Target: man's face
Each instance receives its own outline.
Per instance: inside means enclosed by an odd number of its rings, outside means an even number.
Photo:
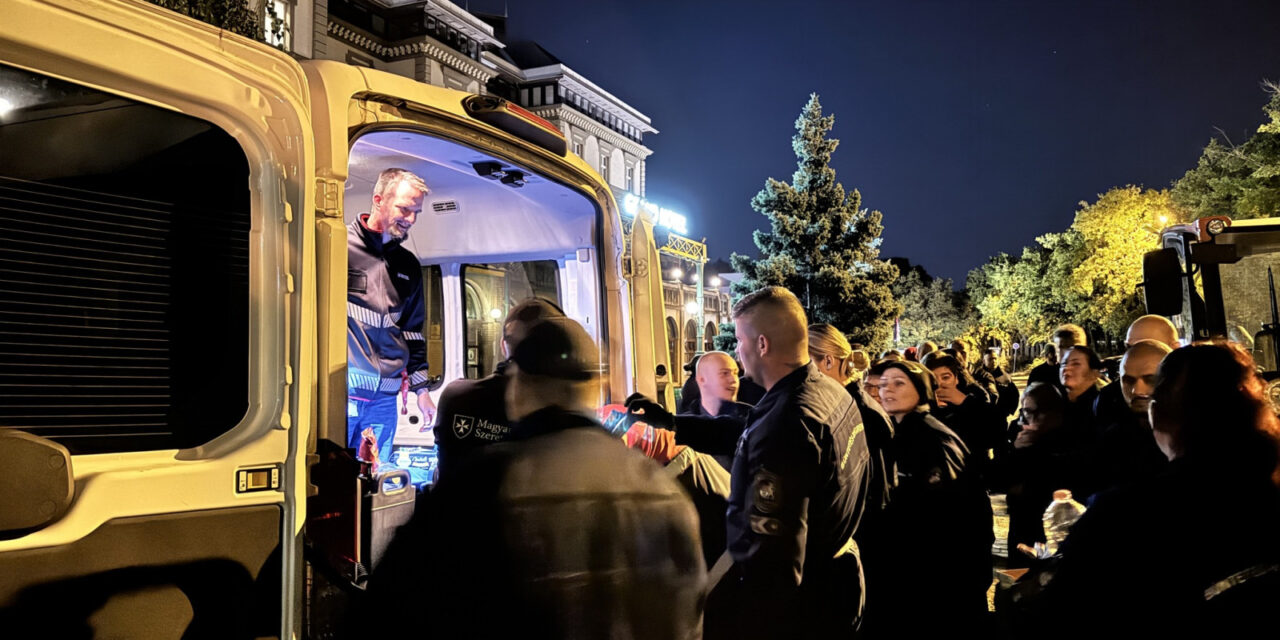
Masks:
[[[1056,352],[1060,363],[1064,361],[1068,350],[1075,345],[1074,339],[1070,338],[1062,338],[1054,337],[1052,341],[1056,349]]]
[[[1160,354],[1147,352],[1126,355],[1122,360],[1120,369],[1121,379],[1121,390],[1126,402],[1134,413],[1146,414],[1152,396],[1157,370],[1162,358]]]
[[[384,195],[377,194],[373,195],[373,211],[371,212],[369,226],[375,230],[381,230],[394,239],[403,239],[420,214],[425,193],[418,190],[406,181],[400,180],[394,188]]]
[[[701,396],[705,398],[714,398],[724,401],[735,401],[739,386],[738,368],[736,363],[730,358],[719,354],[706,354],[699,360],[697,382]]]
[[[989,369],[994,369],[996,365],[995,358],[991,353],[987,353],[983,355],[982,362],[985,367]]]
[[[746,375],[758,383],[762,381],[761,363],[762,359],[759,346],[759,334],[752,326],[749,316],[745,316],[734,319],[735,335],[737,342],[737,353]]]
[[[867,375],[863,383],[863,388],[869,396],[879,402],[881,401],[879,394],[879,384],[882,376],[877,375]]]

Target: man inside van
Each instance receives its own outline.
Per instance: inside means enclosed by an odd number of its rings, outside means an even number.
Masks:
[[[397,422],[397,396],[405,383],[414,394],[426,425],[432,423],[436,410],[428,391],[426,344],[422,331],[425,317],[421,268],[417,258],[401,245],[420,213],[428,187],[420,177],[405,169],[393,168],[381,171],[373,190],[371,210],[348,225],[348,446],[358,451],[367,431],[376,441],[378,461],[388,463]]]

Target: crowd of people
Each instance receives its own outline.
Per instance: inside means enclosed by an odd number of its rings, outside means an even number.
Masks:
[[[1182,345],[1168,320],[1148,315],[1131,325],[1117,371],[1110,373],[1078,325],[1055,331],[1051,353],[1020,392],[995,351],[959,339],[942,348],[931,342],[873,357],[829,324],[809,324],[800,301],[784,288],[768,287],[745,296],[733,309],[737,353],[710,352],[689,364],[690,381],[676,408],[637,394],[626,401],[629,425],[620,435],[604,429],[597,413],[601,357],[588,333],[549,301],[530,300],[514,306],[503,324],[504,364],[488,379],[454,382],[441,395],[435,427],[439,458],[436,482],[394,539],[368,582],[370,607],[429,606],[436,636],[477,638],[914,638],[936,633],[1028,636],[1209,633],[1261,622],[1280,585],[1280,426],[1249,353],[1228,342]],[[408,354],[396,364],[365,356],[370,372],[351,402],[352,445],[383,437],[383,394],[426,382],[415,331],[395,332],[396,343],[359,324],[350,348]],[[412,176],[388,172],[371,216],[352,225],[352,251],[395,256],[397,234],[410,226],[427,188]],[[989,613],[986,595],[993,582],[993,492],[1007,496],[1010,564],[1028,566],[1030,577],[1007,612]],[[1054,557],[1022,554],[1046,539],[1041,517],[1057,491],[1066,489],[1090,505]],[[420,296],[416,283],[397,289],[362,278],[353,316],[362,321],[378,304]],[[421,393],[424,414],[436,410]]]

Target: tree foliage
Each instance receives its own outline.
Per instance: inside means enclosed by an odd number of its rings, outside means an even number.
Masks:
[[[716,350],[732,354],[736,351],[737,341],[735,331],[735,325],[731,322],[719,323],[719,332],[714,338],[714,346]]]
[[[1237,145],[1226,139],[1222,142],[1212,139],[1204,149],[1196,167],[1188,171],[1174,186],[1173,197],[1178,204],[1185,208],[1192,219],[1212,215],[1226,215],[1238,219],[1280,216],[1280,85],[1268,81],[1263,87],[1271,97],[1263,109],[1267,119],[1250,138]]]
[[[247,0],[148,0],[152,3],[226,30],[255,40],[264,41],[264,35],[260,21],[257,15],[250,7]],[[274,7],[268,3],[267,11],[274,11]],[[280,20],[272,20],[275,25],[281,25]]]
[[[753,239],[763,258],[758,261],[741,254],[732,255],[732,264],[744,277],[732,287],[738,297],[767,285],[783,286],[795,293],[806,309],[810,322],[828,322],[847,334],[851,341],[878,347],[889,342],[892,319],[902,311],[889,289],[897,277],[897,268],[879,258],[880,237],[883,230],[881,212],[862,209],[859,191],[846,192],[829,164],[839,140],[827,138],[834,124],[834,116],[823,116],[818,96],[813,93],[795,124],[797,132],[791,142],[799,164],[790,184],[769,178],[765,187],[751,201],[752,208],[769,219],[769,231],[757,230]]]
[[[1082,202],[1071,229],[1078,234],[1083,248],[1081,259],[1070,271],[1069,282],[1074,299],[1071,308],[1077,317],[1084,315],[1112,334],[1122,333],[1143,311],[1138,285],[1142,280],[1142,263],[1145,252],[1159,247],[1159,230],[1170,224],[1179,223],[1184,215],[1167,191],[1144,190],[1132,185],[1109,190],[1091,204]]]
[[[927,340],[938,342],[948,342],[966,334],[975,318],[966,296],[955,292],[952,279],[933,278],[918,266],[903,272],[893,286],[893,295],[903,307],[900,322],[899,343],[905,346],[916,345]]]
[[[1067,322],[1097,327],[1117,335],[1143,312],[1137,285],[1142,279],[1142,258],[1145,252],[1157,247],[1159,229],[1182,220],[1185,215],[1167,191],[1146,190],[1133,186],[1112,188],[1092,203],[1081,202],[1072,224],[1065,232],[1042,235],[1017,258],[1002,253],[968,275],[967,288],[984,325],[1037,342],[1045,341],[1055,326]]]

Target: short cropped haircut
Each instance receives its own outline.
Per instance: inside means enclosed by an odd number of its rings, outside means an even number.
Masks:
[[[430,191],[424,180],[413,172],[400,168],[387,168],[380,173],[373,190],[374,195],[384,196],[396,189],[399,183],[405,182],[424,195]]]
[[[1072,340],[1074,345],[1087,346],[1087,335],[1082,327],[1078,325],[1069,323],[1059,326],[1054,332],[1053,337],[1060,340],[1068,338]]]
[[[805,327],[808,324],[804,310],[797,297],[790,291],[783,287],[775,286],[769,286],[757,290],[745,296],[733,306],[731,317],[737,319],[752,313],[759,307],[765,306],[778,310],[794,314],[801,318]]]

